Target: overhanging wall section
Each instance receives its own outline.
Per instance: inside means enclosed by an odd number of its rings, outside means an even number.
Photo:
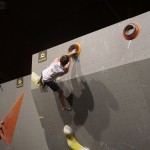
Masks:
[[[47,50],[48,55],[47,59],[48,60],[38,64],[38,54],[33,55],[32,67],[32,71],[40,75],[42,70],[47,66],[57,57],[67,53],[67,50],[70,45],[77,42],[81,45],[81,52],[78,63],[73,60],[69,73],[61,78],[61,79],[58,83],[64,90],[65,95],[67,98],[72,91],[73,95],[68,98],[69,102],[73,102],[73,112],[62,112],[60,108],[60,104],[57,93],[53,93],[50,89],[44,89],[48,91],[42,91],[42,89],[37,89],[31,82],[31,88],[35,103],[39,114],[44,116],[44,120],[40,120],[45,131],[45,134],[49,149],[62,149],[60,148],[68,149],[66,139],[62,131],[65,124],[69,125],[74,129],[77,140],[82,144],[92,149],[103,149],[101,150],[109,149],[116,150],[149,149],[150,147],[149,143],[150,121],[150,105],[149,101],[150,97],[149,91],[150,85],[150,74],[149,70],[150,62],[150,53],[149,49],[150,45],[150,31],[149,27],[150,23],[150,12],[143,14],[108,27],[57,46]],[[139,36],[135,39],[131,41],[128,41],[123,38],[122,33],[125,26],[132,21],[135,21],[140,25],[141,29]]]
[[[108,27],[91,33],[73,40],[51,48],[47,50],[47,61],[41,62],[43,63],[38,63],[38,54],[34,54],[32,57],[32,71],[33,71],[39,75],[40,75],[42,70],[49,66],[52,61],[57,57],[59,57],[65,54],[67,54],[69,46],[74,43],[79,43],[81,47],[81,53],[79,59],[82,72],[82,74],[78,74],[77,76],[85,75],[96,72],[101,71],[118,66],[145,59],[150,58],[150,53],[149,49],[150,45],[149,39],[150,39],[149,29],[150,19],[150,13],[148,12],[143,14],[127,20],[118,23]],[[135,39],[130,42],[130,41],[124,39],[123,36],[123,30],[126,25],[130,23],[131,22],[137,22],[140,26],[141,30],[139,36]],[[64,80],[68,80],[72,78],[70,71],[69,73],[62,78],[62,82]],[[32,83],[31,85],[31,89],[34,89],[35,87]],[[71,71],[72,69],[72,64],[70,69]]]

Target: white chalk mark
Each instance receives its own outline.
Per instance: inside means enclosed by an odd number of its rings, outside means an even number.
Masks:
[[[128,48],[129,48],[132,40],[130,40],[128,44]]]

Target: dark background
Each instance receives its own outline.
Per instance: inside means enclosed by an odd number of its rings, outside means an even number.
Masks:
[[[81,0],[72,1],[70,0],[46,0],[42,1],[38,0],[14,0],[8,1],[4,0],[0,0],[0,62],[0,83],[2,83],[24,76],[31,74],[32,55],[36,53],[41,51],[63,43],[78,37],[92,32],[103,28],[113,24],[124,20],[141,14],[146,12],[150,10],[150,6],[147,0],[140,1],[134,0]]]

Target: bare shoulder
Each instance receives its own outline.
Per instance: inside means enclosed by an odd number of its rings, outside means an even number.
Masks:
[[[56,57],[58,58],[55,58],[54,62],[60,62],[60,57]]]

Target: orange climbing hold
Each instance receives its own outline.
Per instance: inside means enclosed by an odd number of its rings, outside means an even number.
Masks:
[[[78,57],[81,51],[80,45],[78,43],[74,43],[76,44],[73,44],[69,47],[68,52],[72,52],[74,49],[77,53],[71,56],[73,58],[74,58]]]
[[[8,144],[10,144],[12,139],[15,128],[17,121],[20,110],[20,109],[22,102],[24,94],[23,92],[18,99],[16,101],[9,111],[4,118],[0,125],[1,130],[0,131],[0,136],[3,141]]]
[[[140,31],[140,27],[139,26],[136,22],[134,22],[129,24],[124,28],[123,33],[123,35],[126,40],[131,40],[135,39],[138,35]]]

